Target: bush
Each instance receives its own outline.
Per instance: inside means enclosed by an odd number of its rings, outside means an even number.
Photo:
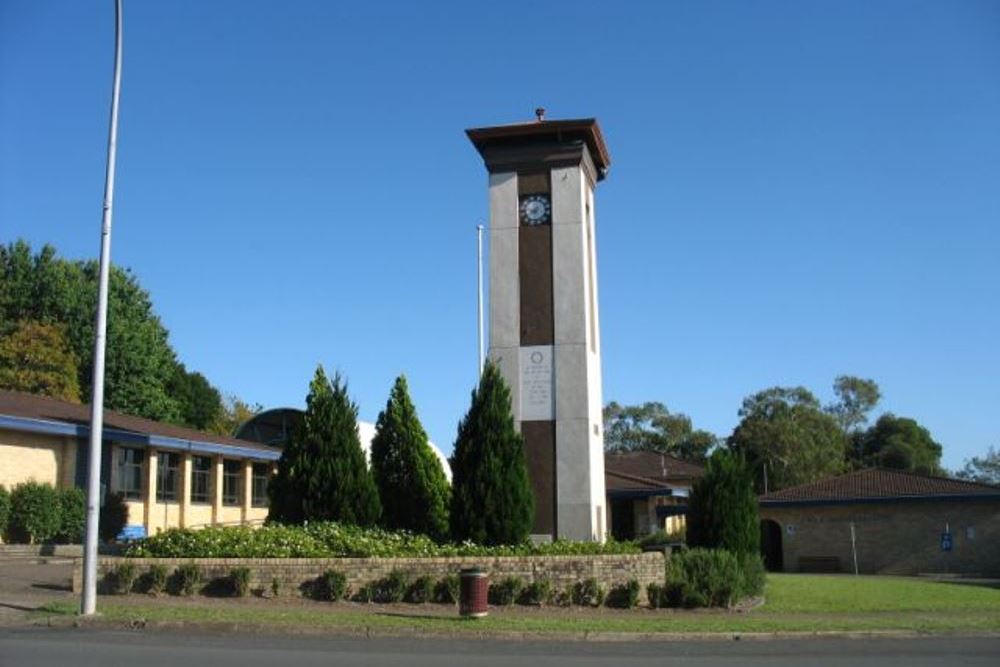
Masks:
[[[277,597],[280,595],[281,587],[281,582],[277,577],[273,577],[271,584],[271,591],[272,597]]]
[[[86,525],[86,495],[82,489],[74,487],[59,491],[61,518],[60,528],[57,540],[64,543],[73,544],[82,544]]]
[[[364,602],[395,603],[403,601],[410,587],[410,580],[408,574],[399,570],[393,570],[384,578],[365,584],[357,594],[357,599]]]
[[[228,577],[231,594],[237,597],[245,597],[249,594],[250,588],[251,572],[249,568],[245,567],[238,567],[231,570]]]
[[[495,583],[491,584],[488,591],[488,602],[493,605],[502,606],[508,606],[513,604],[519,597],[525,586],[524,578],[515,576],[508,576]]]
[[[174,574],[174,583],[175,589],[180,595],[189,596],[196,592],[201,582],[201,572],[197,565],[190,563],[186,563],[177,567]]]
[[[639,547],[647,547],[675,543],[683,543],[686,538],[686,531],[668,532],[662,529],[647,535],[638,540]]]
[[[760,532],[757,496],[754,491],[753,476],[742,456],[725,450],[717,450],[709,459],[704,476],[695,482],[690,493],[687,521],[687,543],[692,547],[701,547],[715,549],[725,549],[737,554],[757,554],[760,550]]]
[[[460,577],[457,575],[447,575],[436,583],[434,593],[434,598],[435,602],[449,604],[454,604],[458,603],[460,595]]]
[[[564,588],[553,592],[551,600],[553,605],[561,607],[570,607],[573,603],[574,592],[575,586],[569,585]]]
[[[577,605],[584,606],[598,607],[603,604],[605,596],[605,592],[595,578],[589,578],[574,585],[572,592],[572,602]]]
[[[100,508],[99,529],[99,536],[102,542],[112,542],[128,523],[128,506],[125,501],[124,495],[120,493],[109,493],[105,496],[104,505]]]
[[[138,573],[134,563],[124,562],[117,565],[110,574],[109,581],[112,594],[125,595],[131,592],[136,581]]]
[[[58,536],[61,526],[61,506],[59,493],[49,484],[41,484],[34,481],[28,481],[15,487],[11,495],[11,509],[10,532],[12,540],[34,544],[47,542]]]
[[[201,529],[170,529],[131,544],[126,551],[126,556],[137,557],[185,558],[323,558],[356,557],[430,558],[464,556],[489,558],[506,556],[635,554],[641,551],[635,543],[609,541],[605,543],[558,540],[545,544],[523,544],[490,547],[467,542],[456,544],[438,544],[426,536],[406,532],[364,528],[333,522],[319,522],[301,526],[271,524],[256,528],[245,526],[218,526]]]
[[[432,578],[428,576],[420,576],[412,583],[407,591],[405,598],[407,602],[418,604],[422,604],[428,602],[433,598],[434,590],[434,582]]]
[[[739,560],[732,552],[720,549],[692,549],[685,552],[673,555],[668,563],[666,577],[666,598],[668,606],[699,607],[703,606],[720,607],[728,606],[739,597],[746,586]]]
[[[608,594],[606,602],[607,606],[616,608],[631,609],[637,606],[640,589],[640,586],[637,580],[632,579],[627,582],[615,585],[611,589]]]
[[[746,554],[739,557],[738,558],[741,575],[741,583],[738,597],[742,598],[759,596],[763,593],[766,580],[766,571],[763,559],[759,554]]]
[[[547,579],[539,578],[527,585],[520,597],[519,602],[526,605],[541,606],[549,604],[553,597],[553,589],[551,581]]]
[[[327,570],[320,575],[315,581],[312,590],[314,598],[319,600],[334,601],[338,601],[346,597],[348,592],[346,575],[341,572],[333,570]]]
[[[0,485],[0,541],[6,540],[10,518],[11,502],[9,493],[3,485]]]
[[[151,565],[140,584],[142,589],[146,592],[152,595],[158,595],[163,593],[166,589],[168,581],[168,577],[167,568],[162,565]]]
[[[647,587],[647,600],[650,608],[655,609],[665,606],[665,592],[663,584],[651,583]]]

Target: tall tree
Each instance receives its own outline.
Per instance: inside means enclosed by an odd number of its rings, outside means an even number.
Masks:
[[[5,335],[0,334],[0,388],[49,396],[73,402],[80,402],[77,361],[66,339],[64,327],[54,324],[44,324],[33,321],[20,321]]]
[[[470,408],[460,423],[453,456],[451,460],[453,480],[450,521],[452,538],[490,545],[520,543],[527,539],[533,522],[534,500],[529,481],[522,439],[514,427],[510,392],[495,364],[488,362],[485,366],[477,389],[473,391]]]
[[[768,491],[810,482],[842,471],[845,464],[847,439],[836,420],[822,410],[816,397],[803,387],[775,387],[757,393],[745,399],[739,414],[741,420],[728,440],[729,447],[744,456],[754,475],[756,491],[764,492],[766,474]]]
[[[322,367],[318,366],[310,386],[303,423],[284,449],[278,464],[278,472],[269,487],[270,504],[269,519],[285,523],[331,520],[361,526],[372,526],[377,523],[381,510],[377,490],[365,460],[357,429],[357,407],[349,398],[345,382],[337,374],[331,384]]]
[[[754,489],[752,472],[742,456],[726,450],[718,450],[708,459],[705,475],[694,483],[690,494],[686,528],[688,545],[694,547],[721,548],[745,555],[759,554],[760,534],[757,498]]]
[[[1000,485],[1000,452],[991,446],[983,457],[974,457],[966,461],[963,469],[956,474],[958,478],[985,484]]]
[[[836,402],[827,407],[827,411],[835,417],[845,433],[850,434],[860,429],[867,422],[868,414],[878,403],[881,397],[880,390],[875,380],[843,375],[837,377],[834,382],[834,391],[838,398]]]
[[[220,392],[199,372],[189,372],[183,364],[178,363],[168,387],[171,396],[178,401],[180,413],[180,420],[182,424],[201,430],[206,430],[216,423],[223,413],[223,406]]]
[[[860,456],[860,465],[867,467],[876,466],[904,470],[924,474],[940,474],[941,445],[934,440],[928,430],[911,418],[897,417],[889,412],[879,417],[875,424],[861,435],[858,441],[860,445],[856,453]]]
[[[241,425],[263,410],[263,406],[258,403],[250,404],[234,394],[227,394],[222,401],[222,409],[215,419],[207,428],[208,432],[222,435],[233,436]]]
[[[405,377],[401,375],[395,381],[385,408],[378,416],[375,435],[371,444],[371,465],[382,507],[382,524],[391,529],[403,529],[428,535],[439,541],[447,539],[449,519],[450,488],[440,462],[431,447],[409,395]]]
[[[704,462],[708,451],[717,443],[717,438],[706,430],[693,430],[691,418],[681,413],[673,413],[661,402],[647,402],[640,405],[621,405],[613,401],[606,405],[603,411],[605,450],[615,452],[641,450],[659,452],[694,462]]]

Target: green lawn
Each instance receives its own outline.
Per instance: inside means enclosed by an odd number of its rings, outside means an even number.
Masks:
[[[680,633],[815,632],[863,632],[893,630],[917,632],[1000,632],[1000,589],[906,578],[805,575],[769,575],[766,605],[744,613],[714,610],[682,611],[637,609],[633,611],[560,609],[492,609],[489,617],[473,621],[460,619],[438,606],[381,609],[378,605],[320,604],[284,605],[263,600],[246,603],[218,601],[212,604],[174,598],[132,599],[125,603],[114,597],[101,597],[99,607],[107,620],[124,622],[139,618],[154,622],[211,622],[275,628],[379,630],[408,629],[430,632],[501,632],[544,633],[551,632]],[[40,614],[75,614],[76,605],[59,604]]]

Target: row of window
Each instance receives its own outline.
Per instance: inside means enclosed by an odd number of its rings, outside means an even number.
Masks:
[[[143,472],[146,450],[130,448],[117,448],[117,471],[118,489],[127,499],[141,499]],[[156,452],[157,461],[156,500],[162,502],[176,502],[180,496],[181,478],[181,456],[178,452]],[[214,461],[212,457],[193,455],[190,503],[211,503],[213,499],[213,479]],[[223,459],[222,498],[224,505],[241,506],[243,499],[243,461]],[[267,490],[270,468],[268,463],[253,463],[252,468],[251,503],[255,508],[268,506]]]

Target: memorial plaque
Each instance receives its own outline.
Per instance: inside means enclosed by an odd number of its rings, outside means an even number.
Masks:
[[[550,420],[554,419],[553,346],[527,346],[520,349],[521,391],[521,420],[527,421]]]

